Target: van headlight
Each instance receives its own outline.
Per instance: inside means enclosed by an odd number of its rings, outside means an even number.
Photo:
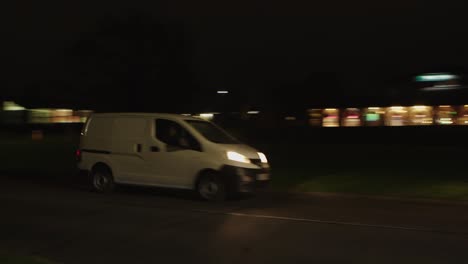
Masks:
[[[244,163],[251,163],[251,161],[245,156],[237,152],[232,151],[228,151],[227,153],[227,157],[229,160]]]
[[[265,154],[261,152],[259,152],[257,153],[262,163],[268,163],[268,162],[267,158]]]

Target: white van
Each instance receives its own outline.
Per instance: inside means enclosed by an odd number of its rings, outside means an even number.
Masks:
[[[99,192],[108,192],[112,190],[115,183],[136,185],[165,187],[196,190],[201,197],[208,200],[223,200],[227,194],[243,192],[253,192],[257,187],[266,186],[270,179],[269,165],[265,155],[250,147],[239,142],[220,128],[212,123],[201,119],[174,114],[112,113],[92,115],[84,126],[81,137],[80,148],[77,152],[79,170],[91,176],[94,189]]]

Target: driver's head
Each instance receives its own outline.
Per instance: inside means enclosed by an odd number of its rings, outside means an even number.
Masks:
[[[177,129],[173,126],[172,125],[169,129],[169,136],[172,137],[176,137],[178,133],[177,134]]]

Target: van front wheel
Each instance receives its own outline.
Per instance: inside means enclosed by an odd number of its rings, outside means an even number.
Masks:
[[[221,177],[219,177],[215,172],[211,172],[203,175],[200,179],[197,185],[197,191],[199,196],[203,199],[209,201],[222,201],[226,199],[226,186],[224,182]]]
[[[97,167],[99,168],[94,169],[92,175],[93,186],[94,190],[100,193],[105,193],[112,192],[114,188],[114,181],[111,173],[107,168],[101,167]]]

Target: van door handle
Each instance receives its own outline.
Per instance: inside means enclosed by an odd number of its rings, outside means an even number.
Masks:
[[[151,152],[159,152],[160,151],[159,147],[155,146],[151,146],[150,149]]]

